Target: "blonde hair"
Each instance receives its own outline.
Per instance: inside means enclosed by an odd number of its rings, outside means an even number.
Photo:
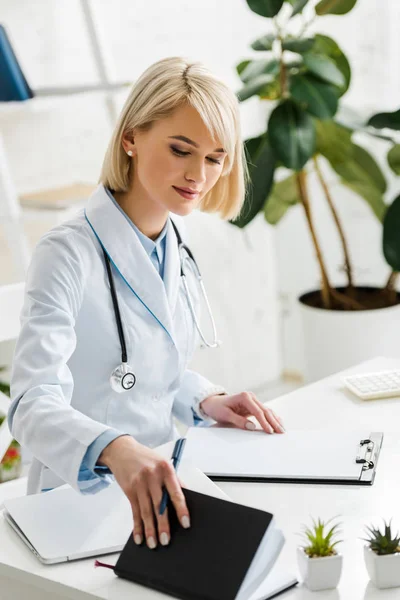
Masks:
[[[144,131],[150,129],[154,121],[169,117],[175,109],[186,103],[196,109],[213,138],[218,138],[227,154],[222,173],[214,187],[202,199],[198,208],[206,213],[218,212],[224,220],[233,219],[238,216],[243,205],[249,178],[244,147],[241,136],[239,105],[236,95],[201,63],[193,62],[181,57],[169,57],[154,63],[143,73],[133,86],[120,115],[105,155],[99,182],[115,191],[125,192],[129,189],[130,181],[129,173],[131,161],[122,147],[122,138],[125,132],[137,129]]]

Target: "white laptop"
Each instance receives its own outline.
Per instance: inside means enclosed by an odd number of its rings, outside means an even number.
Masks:
[[[130,503],[118,485],[114,483],[97,494],[81,495],[69,486],[65,485],[48,492],[4,500],[4,516],[6,520],[40,561],[45,564],[52,564],[121,551],[132,533],[133,521]],[[194,467],[188,466],[183,462],[179,469],[179,475],[187,487],[199,492],[229,500],[225,493],[200,471]]]

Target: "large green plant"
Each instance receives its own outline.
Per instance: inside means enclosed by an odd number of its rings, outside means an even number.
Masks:
[[[235,67],[243,85],[237,94],[241,103],[254,96],[273,103],[265,132],[245,142],[251,183],[241,215],[232,223],[243,228],[261,211],[270,224],[277,224],[291,206],[302,204],[319,267],[321,278],[321,306],[330,309],[361,310],[375,306],[365,306],[353,279],[353,272],[346,237],[330,191],[321,168],[321,157],[325,158],[339,177],[341,183],[367,202],[373,213],[383,226],[384,256],[392,271],[384,288],[377,291],[376,306],[388,306],[398,301],[394,286],[397,273],[400,268],[400,200],[396,199],[388,211],[385,201],[386,180],[379,166],[369,152],[352,140],[355,129],[341,124],[336,117],[339,105],[350,84],[351,70],[348,60],[336,42],[326,35],[308,33],[311,23],[327,15],[344,15],[353,9],[358,0],[321,0],[315,4],[312,0],[246,0],[250,9],[259,15],[268,19],[273,31],[252,42],[251,47],[261,57],[242,61]],[[308,188],[308,175],[312,170],[316,173],[340,238],[347,281],[345,289],[336,289],[331,284],[315,225]],[[384,126],[400,129],[400,112],[387,115],[377,115],[364,130],[377,135],[376,128]],[[400,146],[395,146],[391,152],[389,163],[395,164],[400,174]],[[285,167],[292,172],[285,178],[276,177],[278,167]]]

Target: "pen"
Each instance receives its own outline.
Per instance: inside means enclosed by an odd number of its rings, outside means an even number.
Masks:
[[[177,470],[179,465],[183,450],[186,442],[186,438],[181,438],[176,441],[171,458],[172,460],[175,471]],[[168,490],[164,487],[162,498],[160,506],[159,513],[161,516],[164,512],[167,504],[168,498]]]

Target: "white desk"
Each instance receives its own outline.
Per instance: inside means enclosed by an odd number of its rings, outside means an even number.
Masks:
[[[287,540],[278,562],[292,572],[297,572],[295,548],[301,542],[297,534],[311,517],[329,518],[338,514],[343,524],[341,551],[344,555],[344,570],[338,589],[324,592],[310,592],[301,585],[281,597],[286,600],[357,600],[400,599],[400,589],[378,590],[369,582],[363,560],[364,525],[393,517],[393,524],[400,529],[400,511],[399,507],[400,485],[399,470],[400,448],[400,398],[377,401],[362,402],[343,389],[337,374],[276,399],[270,404],[282,417],[287,428],[328,429],[332,430],[364,428],[368,431],[384,431],[385,435],[375,482],[373,487],[243,483],[218,483],[233,500],[273,512]],[[21,600],[27,598],[31,600],[57,600],[68,598],[76,600],[123,600],[127,599],[158,600],[166,596],[119,579],[108,569],[94,569],[92,559],[66,564],[50,566],[41,565],[0,516],[0,600]],[[400,359],[377,358],[345,372],[370,371],[391,368],[400,368]],[[24,481],[17,481],[14,488],[9,483],[0,494],[18,495],[17,486],[24,486]],[[111,555],[103,560],[114,565],[117,555]]]

